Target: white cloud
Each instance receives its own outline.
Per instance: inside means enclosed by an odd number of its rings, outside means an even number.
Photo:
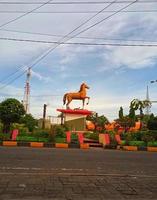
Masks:
[[[115,47],[113,48],[112,48],[108,51],[104,52],[103,57],[104,55],[104,63],[105,65],[99,70],[111,70],[112,68],[116,69],[121,67],[133,69],[147,68],[153,66],[151,65],[155,64],[155,60],[153,59],[157,58],[157,49],[148,47],[149,48],[135,47]]]
[[[41,81],[43,81],[47,83],[52,81],[52,78],[49,77],[41,74],[41,73],[36,72],[32,70],[31,69],[31,73],[32,77],[35,77]]]

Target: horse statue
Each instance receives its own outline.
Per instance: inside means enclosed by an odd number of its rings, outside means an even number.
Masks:
[[[69,105],[72,100],[82,100],[83,105],[83,109],[84,109],[85,99],[88,99],[87,106],[89,103],[89,101],[90,97],[86,96],[86,89],[90,89],[89,88],[85,83],[82,83],[80,87],[80,90],[78,92],[70,93],[66,93],[63,98],[63,105],[67,104],[66,105],[66,108],[69,109],[70,109]]]

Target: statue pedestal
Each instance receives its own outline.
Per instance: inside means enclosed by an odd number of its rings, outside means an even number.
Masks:
[[[71,132],[72,131],[86,131],[86,118],[88,115],[92,115],[92,111],[77,109],[79,110],[67,109],[57,109],[57,111],[61,112],[63,114],[64,120],[64,124],[67,125]]]

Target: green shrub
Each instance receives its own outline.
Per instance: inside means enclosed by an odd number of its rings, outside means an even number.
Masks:
[[[150,119],[147,124],[148,129],[151,130],[157,130],[157,117],[153,117],[155,118]]]
[[[147,131],[143,132],[141,139],[143,141],[147,142],[156,141],[157,139],[157,131],[156,131],[150,130],[152,131]]]
[[[32,142],[37,142],[38,140],[38,138],[31,136],[17,136],[16,140],[19,141]]]
[[[128,142],[129,146],[146,146],[146,143],[143,141],[130,141]]]
[[[142,139],[143,132],[141,131],[137,131],[139,132],[131,132],[123,133],[122,136],[123,139],[129,141],[141,141]]]
[[[33,131],[32,136],[39,138],[48,138],[49,136],[49,131],[40,129],[36,129],[38,130]]]
[[[55,140],[55,139],[54,135],[50,133],[48,137],[48,141],[50,142],[54,142]]]
[[[147,146],[152,147],[157,147],[157,141],[152,141],[154,142],[149,142],[148,141]]]
[[[55,127],[54,125],[54,132],[56,137],[61,137],[66,138],[66,133],[65,132],[67,131],[67,127],[65,126],[60,125],[56,125]]]
[[[17,141],[31,142],[49,142],[49,139],[47,138],[40,138],[39,136],[39,138],[31,136],[17,136]]]
[[[50,142],[49,139],[50,138],[38,138],[38,142],[46,142],[44,143],[49,142]]]
[[[122,140],[121,143],[122,146],[126,145],[126,141],[124,140]]]
[[[110,137],[110,144],[115,146],[119,144],[118,143],[115,139],[116,131],[108,131],[105,133],[108,133]]]
[[[64,138],[56,137],[55,139],[55,143],[66,143],[66,138]]]
[[[73,133],[71,135],[71,140],[78,140],[78,138],[77,134]]]
[[[27,135],[29,132],[27,126],[26,128],[24,124],[14,123],[11,125],[11,131],[15,130],[13,129],[18,129],[19,130],[19,134],[22,136],[23,135]]]
[[[95,133],[91,132],[88,132],[84,134],[84,137],[89,139],[98,140],[99,140],[99,134],[94,132]]]
[[[9,133],[0,133],[0,141],[10,140],[11,138],[11,134]]]

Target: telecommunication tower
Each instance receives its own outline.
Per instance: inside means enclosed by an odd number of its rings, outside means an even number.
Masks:
[[[29,113],[30,105],[30,84],[31,70],[32,69],[28,68],[27,73],[26,81],[25,85],[24,96],[23,101],[23,105],[27,114]]]

